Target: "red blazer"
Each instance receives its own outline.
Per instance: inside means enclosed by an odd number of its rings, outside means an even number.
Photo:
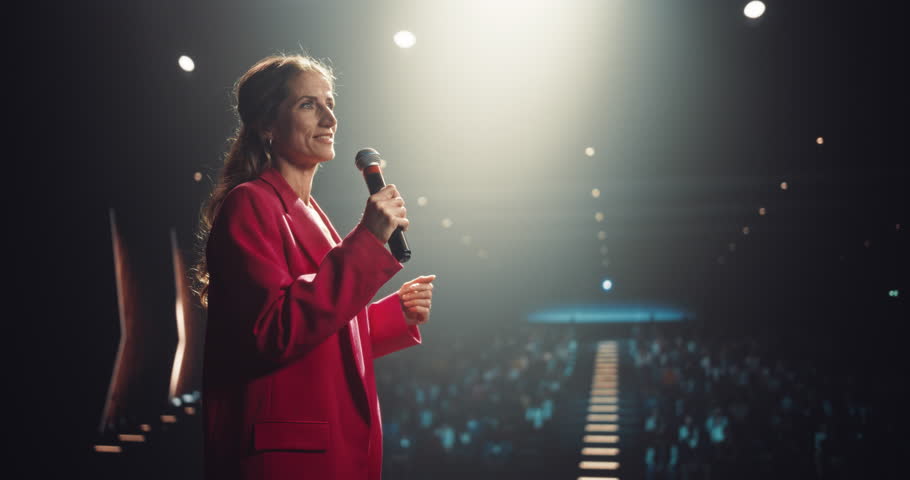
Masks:
[[[381,479],[382,441],[381,420],[372,359],[422,342],[417,326],[407,326],[397,293],[368,305],[379,289],[403,267],[361,223],[342,241],[312,197],[313,210],[307,207],[275,168],[269,168],[260,178],[237,186],[226,196],[214,221],[206,249],[210,280],[203,385],[205,471],[207,479]],[[324,222],[327,232],[318,225],[316,215]]]

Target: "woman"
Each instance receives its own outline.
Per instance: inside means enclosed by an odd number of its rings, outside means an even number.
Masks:
[[[201,297],[208,310],[203,389],[206,479],[380,479],[382,442],[380,413],[373,371],[373,359],[422,342],[418,326],[429,319],[434,276],[422,276],[404,284],[400,291],[367,305],[384,283],[403,267],[384,246],[395,228],[408,229],[404,201],[393,184],[370,196],[360,222],[342,241],[310,193],[317,165],[334,157],[333,141],[336,130],[332,70],[316,60],[305,56],[275,56],[261,60],[240,78],[235,89],[241,125],[225,161],[224,170],[203,215],[201,234],[206,241],[204,258],[197,270]]]

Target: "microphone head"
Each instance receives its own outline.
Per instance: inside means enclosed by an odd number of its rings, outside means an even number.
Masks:
[[[366,167],[374,164],[379,165],[381,160],[379,152],[372,148],[366,148],[361,150],[356,154],[355,163],[358,169],[362,171]]]

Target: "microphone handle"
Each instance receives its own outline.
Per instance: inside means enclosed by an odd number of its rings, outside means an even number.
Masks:
[[[401,227],[397,227],[388,240],[389,247],[394,257],[401,263],[407,262],[411,256],[411,251],[408,245]],[[371,195],[375,194],[385,186],[385,182],[379,169],[376,168],[371,171],[364,170],[364,177]]]

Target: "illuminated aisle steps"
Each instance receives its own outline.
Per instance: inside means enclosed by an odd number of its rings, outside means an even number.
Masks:
[[[578,480],[618,480],[621,474],[619,458],[620,454],[621,417],[619,397],[620,386],[619,379],[619,360],[618,343],[614,341],[602,341],[597,343],[597,349],[594,361],[594,372],[591,384],[583,438],[582,459],[578,464],[579,472]]]

